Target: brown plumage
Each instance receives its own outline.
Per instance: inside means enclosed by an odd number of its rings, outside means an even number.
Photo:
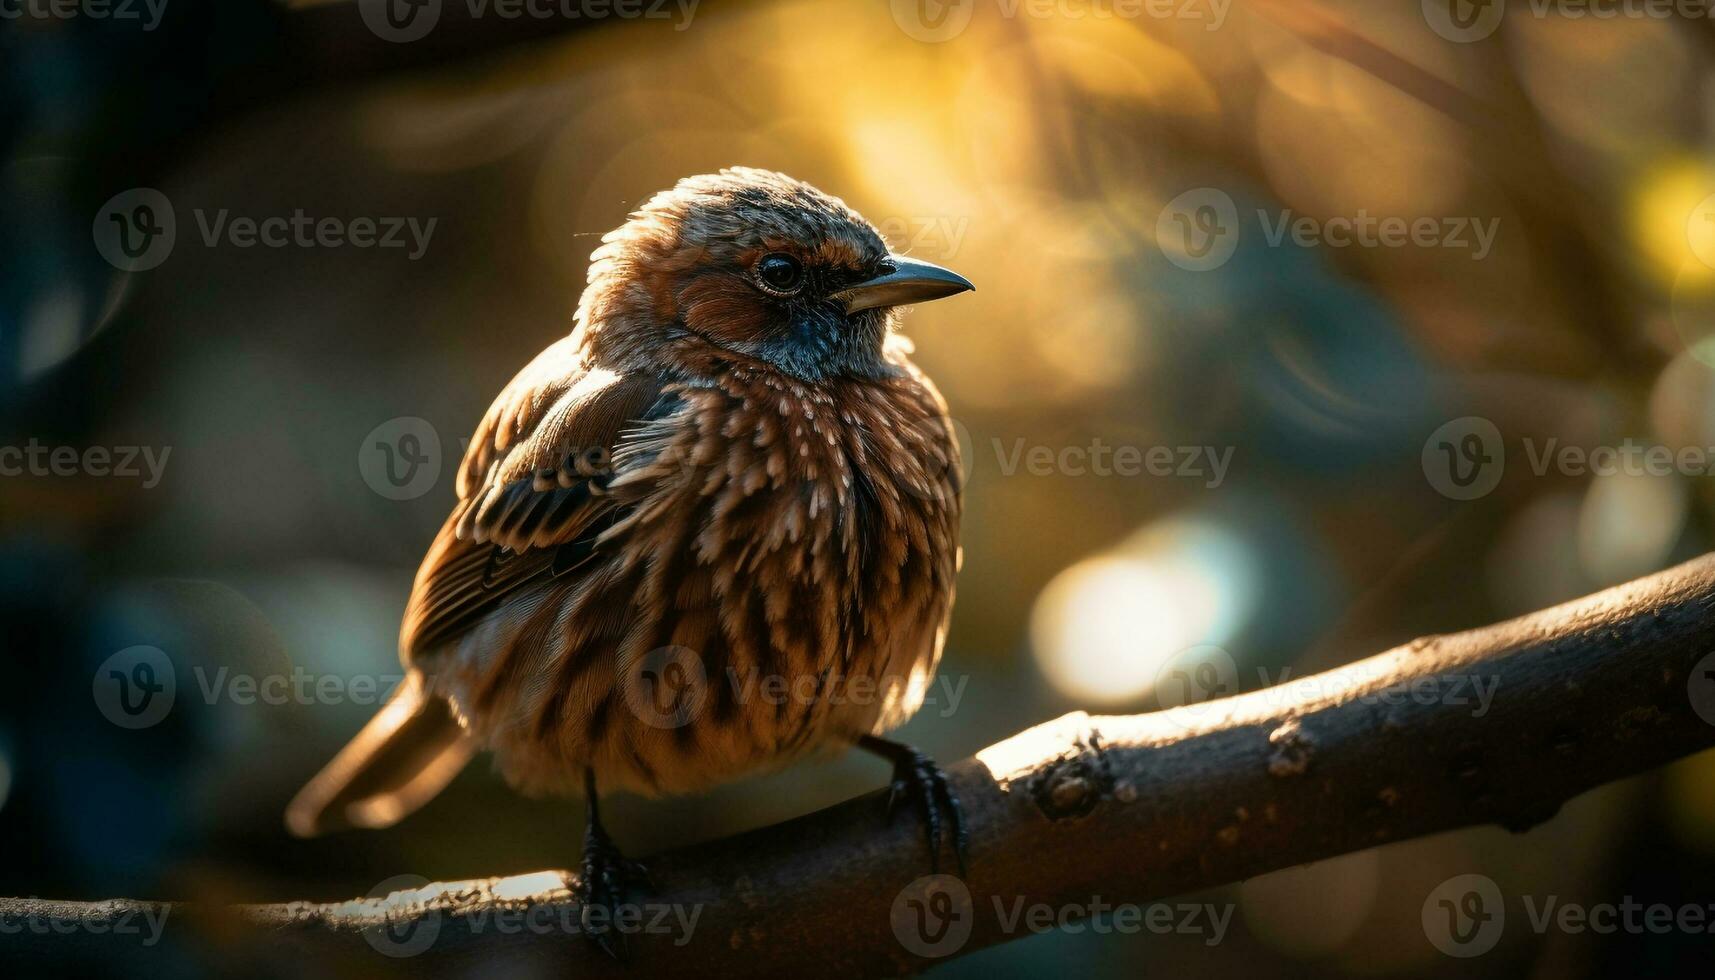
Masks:
[[[899,789],[919,796],[937,850],[939,811],[957,808],[938,772],[909,750],[876,739],[915,712],[941,655],[958,560],[960,463],[942,399],[894,332],[899,304],[938,298],[970,287],[946,270],[890,254],[875,229],[840,201],[779,173],[736,169],[687,179],[648,202],[595,251],[573,333],[548,347],[504,389],[478,427],[457,479],[459,501],[427,553],[404,618],[400,650],[412,676],[391,705],[292,802],[287,821],[296,833],[390,824],[434,795],[478,748],[491,750],[506,780],[528,794],[623,789],[649,794],[690,792],[822,748],[861,744],[895,761]],[[607,846],[596,822],[589,850]]]

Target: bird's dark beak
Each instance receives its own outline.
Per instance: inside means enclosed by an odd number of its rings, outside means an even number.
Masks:
[[[832,298],[843,305],[847,314],[874,308],[889,307],[931,301],[974,289],[974,285],[960,275],[940,266],[898,255],[890,255],[887,261],[890,271],[836,293]]]

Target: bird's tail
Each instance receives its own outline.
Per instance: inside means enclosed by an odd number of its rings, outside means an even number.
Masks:
[[[463,768],[475,750],[475,741],[463,731],[446,700],[429,692],[423,675],[413,670],[375,717],[301,790],[286,808],[285,823],[294,836],[310,837],[349,827],[373,829],[390,826],[431,799]]]

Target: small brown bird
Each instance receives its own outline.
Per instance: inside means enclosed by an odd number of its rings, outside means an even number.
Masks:
[[[421,565],[399,640],[408,677],[389,703],[288,806],[286,823],[297,835],[392,824],[434,796],[480,748],[493,751],[503,777],[526,794],[584,792],[590,804],[581,885],[585,902],[612,904],[634,866],[617,852],[600,822],[596,792],[623,789],[651,795],[690,792],[824,748],[857,745],[894,763],[893,802],[912,797],[923,813],[933,867],[937,867],[945,818],[962,869],[966,839],[957,803],[940,771],[912,748],[880,738],[916,712],[941,657],[957,571],[961,468],[944,401],[895,333],[899,307],[974,288],[950,270],[890,253],[876,229],[841,201],[780,173],[738,168],[686,179],[650,200],[596,249],[571,334],[546,348],[496,399],[477,429],[457,479],[459,500]]]

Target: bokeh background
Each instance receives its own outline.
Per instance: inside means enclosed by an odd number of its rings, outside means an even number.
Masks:
[[[1149,8],[1094,2],[819,0],[665,6],[658,15],[475,21],[451,1],[431,36],[409,43],[377,37],[350,3],[168,2],[154,30],[114,19],[33,17],[1,23],[0,446],[151,447],[162,478],[37,473],[0,477],[0,855],[0,895],[262,900],[349,898],[401,873],[446,880],[568,866],[580,848],[580,804],[517,798],[481,763],[394,831],[303,842],[284,835],[283,803],[374,709],[355,695],[240,704],[230,677],[394,678],[396,625],[419,557],[450,505],[457,453],[492,396],[536,351],[567,331],[593,244],[647,196],[682,176],[736,164],[782,169],[843,197],[913,254],[957,268],[978,292],[913,312],[907,329],[968,437],[965,561],[944,671],[962,696],[925,709],[904,736],[947,761],[1070,709],[1153,710],[1164,669],[1216,647],[1240,689],[1333,666],[1413,638],[1505,619],[1707,551],[1715,498],[1702,472],[1594,476],[1531,465],[1546,445],[1714,447],[1715,177],[1715,22],[1691,16],[1571,17],[1563,9],[1361,0],[1190,0]],[[1538,935],[1519,923],[1484,957],[1454,961],[1425,938],[1424,897],[1452,875],[1484,873],[1509,895],[1591,902],[1715,902],[1715,755],[1586,794],[1527,835],[1487,828],[1387,846],[1199,895],[1238,907],[1223,943],[1196,936],[1041,935],[948,963],[936,976],[1707,976],[1708,935]],[[688,800],[614,799],[611,824],[637,855],[780,820],[877,788],[883,766],[856,756],[802,765]],[[231,216],[435,219],[426,249],[209,245],[198,228],[224,208]],[[107,201],[136,187],[159,190],[177,217],[172,254],[150,271],[117,270],[96,248]],[[139,644],[165,651],[176,671],[176,700],[160,723],[130,731],[100,711],[103,661]],[[1230,451],[1225,474],[1122,475],[1009,465],[1019,450],[1080,453],[1097,445]],[[1434,432],[1469,416],[1490,421],[1506,452],[1482,496],[1443,493]],[[1400,245],[1269,241],[1281,217],[1430,219],[1441,240]],[[128,970],[197,977],[232,967],[217,952],[170,940]],[[392,451],[418,462],[407,487],[380,478]],[[313,964],[268,963],[265,974],[314,975]]]

